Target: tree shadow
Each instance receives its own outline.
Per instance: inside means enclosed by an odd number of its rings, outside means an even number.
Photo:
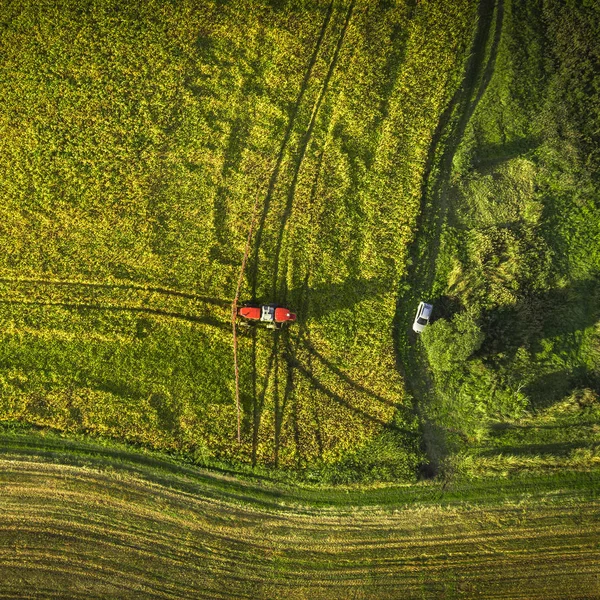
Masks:
[[[568,286],[554,289],[536,294],[529,294],[523,297],[513,306],[501,307],[483,312],[480,320],[485,339],[477,355],[484,357],[505,352],[512,357],[521,346],[535,353],[543,351],[543,340],[573,334],[594,325],[600,318],[600,278],[595,277],[584,280],[577,281]]]
[[[122,312],[143,313],[172,318],[202,324],[229,331],[231,326],[212,316],[199,316],[146,307],[124,306],[113,306],[96,304],[43,301],[28,301],[4,299],[0,299],[0,304],[5,304],[35,306],[52,306],[74,310],[80,312],[86,312],[92,310],[112,312]]]
[[[586,420],[588,421],[566,422],[561,422],[553,424],[526,424],[524,425],[503,421],[490,424],[490,433],[491,437],[501,437],[507,432],[513,430],[521,431],[534,430],[560,430],[573,428],[592,427],[600,424],[600,420]]]
[[[481,171],[485,171],[493,168],[502,163],[513,159],[528,153],[538,147],[542,141],[540,137],[532,136],[531,137],[519,138],[510,142],[494,144],[486,144],[477,147],[477,152],[472,161],[473,167]]]
[[[512,362],[520,348],[524,348],[533,355],[543,355],[551,350],[555,354],[577,355],[581,344],[579,333],[600,321],[600,279],[596,277],[574,282],[569,286],[553,289],[542,293],[526,295],[513,306],[496,308],[482,313],[480,321],[485,340],[475,356],[491,361]],[[541,371],[523,390],[533,407],[542,408],[552,405],[569,395],[574,389],[587,388],[600,392],[600,374],[591,370],[586,365],[574,363],[549,372],[540,364],[536,367],[537,359],[533,359],[531,368]]]
[[[566,397],[575,390],[579,389],[588,388],[600,393],[600,376],[596,373],[594,373],[584,366],[580,365],[570,369],[562,369],[541,375],[531,383],[524,387],[524,391],[533,406],[537,408],[543,408],[551,405]]]
[[[546,443],[503,446],[479,452],[477,456],[484,457],[489,457],[501,455],[522,456],[553,455],[551,456],[568,456],[573,450],[581,448],[589,448],[590,442],[586,440],[577,442],[556,442]]]

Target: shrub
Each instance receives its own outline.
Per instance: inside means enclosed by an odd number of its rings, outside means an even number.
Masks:
[[[451,321],[441,318],[424,330],[422,337],[429,362],[434,372],[450,372],[466,361],[482,344],[484,336],[474,317],[471,312],[457,313]]]

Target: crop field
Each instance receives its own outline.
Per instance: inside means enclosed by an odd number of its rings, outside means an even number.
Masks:
[[[583,487],[515,495],[511,504],[489,494],[484,503],[447,500],[439,485],[425,484],[396,489],[396,502],[383,507],[332,506],[320,509],[307,497],[301,500],[292,491],[189,468],[126,451],[84,444],[58,444],[50,436],[1,436],[0,483],[0,597],[52,597],[87,598],[335,598],[467,598],[588,599],[600,596],[599,521],[597,506],[598,480],[589,479]],[[414,498],[407,507],[407,489]]]
[[[258,2],[91,2],[51,0],[4,3],[0,9],[0,337],[0,417],[73,432],[87,432],[185,453],[200,462],[223,459],[319,472],[342,459],[364,463],[364,477],[413,479],[420,454],[418,422],[396,366],[393,330],[398,286],[406,268],[407,244],[413,239],[428,148],[438,119],[460,81],[477,7],[465,0],[450,3],[300,2],[280,7]],[[230,310],[255,199],[259,210],[241,299],[286,303],[299,314],[299,324],[286,332],[254,331],[240,337],[242,444],[236,443]]]
[[[588,0],[177,0],[18,0],[0,3],[0,598],[459,598],[600,599],[600,72],[600,3]],[[242,420],[238,443],[231,307],[241,275],[241,301],[276,302],[299,314],[297,323],[278,331],[237,328]],[[420,299],[434,303],[432,323],[418,337],[410,328]]]

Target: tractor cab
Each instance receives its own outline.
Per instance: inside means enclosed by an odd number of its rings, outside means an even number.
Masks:
[[[262,305],[261,308],[261,313],[260,322],[275,322],[275,306],[271,305]]]

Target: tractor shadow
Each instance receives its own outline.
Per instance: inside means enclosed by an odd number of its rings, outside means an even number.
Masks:
[[[322,283],[309,287],[308,278],[301,285],[290,290],[289,297],[292,302],[296,299],[300,300],[305,296],[310,296],[310,303],[305,305],[302,315],[303,320],[315,319],[319,320],[330,313],[346,309],[355,309],[364,299],[374,298],[387,291],[389,287],[383,279],[375,278],[359,278],[349,277],[342,282],[328,283]]]

